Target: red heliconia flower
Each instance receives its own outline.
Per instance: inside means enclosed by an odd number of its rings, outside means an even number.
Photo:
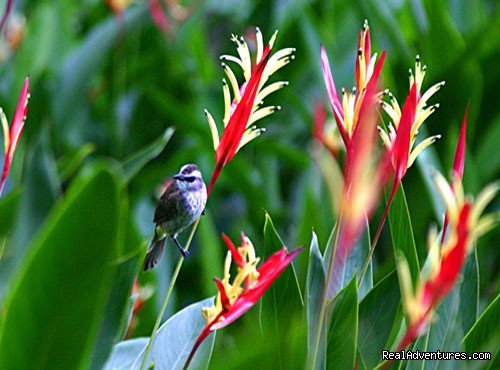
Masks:
[[[383,213],[378,225],[372,244],[375,245],[378,240],[389,211],[391,205],[395,195],[407,170],[410,150],[411,146],[411,129],[412,125],[415,120],[415,112],[417,105],[417,86],[415,82],[411,88],[409,93],[405,101],[400,117],[399,123],[392,144],[388,149],[387,156],[392,165],[394,173],[394,179],[391,191]]]
[[[382,101],[382,106],[393,122],[385,128],[379,127],[380,135],[388,151],[394,172],[394,180],[392,188],[382,216],[378,225],[372,244],[375,245],[379,237],[381,232],[394,197],[408,169],[414,162],[419,154],[438,139],[441,135],[435,135],[422,140],[419,144],[414,147],[419,129],[425,121],[439,106],[439,104],[427,106],[427,102],[444,84],[444,82],[440,82],[434,85],[422,94],[422,85],[426,71],[426,66],[421,65],[420,57],[417,55],[415,65],[415,73],[410,68],[410,91],[401,110],[396,98],[386,89],[385,94],[389,96],[390,102]]]
[[[418,337],[424,333],[432,317],[433,311],[442,300],[452,289],[459,277],[467,256],[473,248],[475,240],[491,228],[497,221],[497,215],[480,216],[487,205],[496,195],[500,187],[498,183],[487,186],[477,197],[474,202],[464,197],[461,184],[449,185],[439,173],[435,178],[436,184],[447,207],[450,223],[450,230],[444,243],[440,242],[436,231],[431,232],[429,242],[428,270],[418,284],[414,294],[409,269],[405,260],[401,258],[398,262],[398,269],[402,291],[404,308],[408,319],[407,331],[397,349],[402,350]]]
[[[25,77],[25,79],[19,98],[16,110],[12,119],[10,129],[4,113],[0,107],[0,117],[2,124],[4,139],[5,152],[3,169],[0,181],[0,197],[4,188],[4,187],[16,149],[22,133],[27,113],[27,109],[29,94],[29,79]]]
[[[224,128],[220,141],[217,126],[211,114],[205,110],[211,131],[215,153],[215,167],[207,191],[209,195],[224,166],[229,163],[238,151],[249,142],[266,130],[253,125],[256,121],[271,114],[281,108],[277,106],[261,107],[265,97],[289,84],[283,81],[275,82],[265,87],[265,83],[272,74],[290,62],[294,57],[294,48],[281,49],[271,56],[271,52],[277,32],[275,32],[268,45],[264,47],[261,32],[257,27],[256,32],[257,53],[253,67],[249,49],[244,39],[233,35],[231,40],[236,43],[239,57],[224,55],[220,58],[224,61],[233,62],[242,68],[245,81],[240,87],[233,72],[225,62],[222,65],[230,84],[230,88],[224,78],[223,83],[223,89],[225,112],[223,120]],[[233,98],[231,101],[231,90]]]
[[[168,34],[171,30],[171,25],[162,7],[160,0],[150,0],[148,5],[150,14],[152,19],[160,31],[161,30],[164,34]]]
[[[332,157],[332,158],[337,159],[339,151],[344,150],[344,145],[336,124],[334,121],[327,118],[327,111],[324,103],[317,103],[314,109],[313,118],[313,137],[322,145],[326,148]]]
[[[203,314],[207,320],[207,324],[197,339],[183,369],[187,369],[197,349],[204,339],[214,331],[222,328],[232,323],[254,306],[284,270],[303,248],[298,248],[290,252],[284,247],[272,255],[258,267],[257,266],[260,259],[256,257],[254,248],[250,240],[242,232],[242,240],[240,248],[236,248],[230,239],[226,235],[222,236],[228,248],[225,264],[223,279],[215,279],[219,293],[216,298],[214,306],[203,309]],[[238,273],[230,284],[230,270],[232,258],[238,266]]]
[[[352,137],[350,154],[346,159],[346,163],[344,167],[344,182],[342,190],[339,221],[340,229],[333,260],[333,266],[330,271],[328,290],[328,298],[332,299],[341,287],[341,279],[347,259],[356,244],[357,240],[366,226],[366,220],[370,218],[377,204],[384,185],[388,178],[389,171],[388,156],[384,154],[377,159],[377,147],[378,101],[377,86],[373,85],[367,88],[364,99],[359,110],[359,128]]]
[[[366,20],[363,29],[359,32],[358,43],[358,51],[355,68],[356,87],[350,92],[342,91],[342,102],[337,94],[325,49],[321,46],[321,57],[323,74],[328,95],[336,123],[346,149],[346,158],[343,172],[344,178],[343,187],[340,201],[339,224],[339,234],[333,258],[329,269],[328,286],[328,298],[332,298],[341,287],[342,274],[346,262],[366,224],[366,219],[371,215],[377,204],[383,187],[389,177],[388,154],[379,156],[377,152],[377,125],[379,121],[379,113],[380,99],[379,82],[381,71],[385,58],[385,51],[377,62],[377,54],[371,54],[370,30]],[[324,132],[320,124],[316,123],[314,134],[329,150]]]
[[[174,36],[176,30],[181,22],[185,21],[194,11],[194,7],[185,5],[179,0],[149,0],[148,3],[149,11],[151,18],[157,27],[165,36],[170,37]]]
[[[467,120],[470,103],[468,103],[463,118],[460,131],[459,137],[457,143],[454,160],[452,172],[452,180],[458,179],[460,181],[462,180],[464,171],[465,156],[466,140]]]
[[[321,46],[321,58],[323,74],[326,87],[332,110],[341,136],[344,142],[348,157],[350,154],[354,134],[359,126],[359,112],[367,91],[370,87],[377,86],[385,58],[385,51],[383,51],[377,63],[377,54],[370,55],[371,51],[370,30],[366,20],[363,27],[359,34],[358,43],[358,54],[356,60],[355,72],[356,86],[351,93],[342,88],[342,101],[338,96],[326,52],[323,46]]]
[[[469,104],[468,104],[465,111],[462,122],[459,137],[457,143],[454,160],[451,177],[452,188],[455,188],[457,183],[461,183],[463,178],[465,159],[466,137],[467,115],[468,117]],[[446,234],[449,220],[447,212],[445,214],[443,225],[442,238],[442,242],[443,244],[446,236]]]

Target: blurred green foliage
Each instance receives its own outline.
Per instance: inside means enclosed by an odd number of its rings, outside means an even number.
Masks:
[[[221,276],[225,250],[219,236],[222,231],[234,239],[243,231],[251,238],[260,256],[268,255],[275,249],[267,244],[263,230],[267,211],[288,248],[310,244],[312,229],[317,235],[320,248],[325,245],[335,221],[329,202],[330,194],[312,157],[312,113],[315,103],[327,101],[320,68],[319,45],[326,45],[337,86],[352,87],[357,33],[365,17],[370,23],[374,51],[388,50],[382,81],[401,100],[408,89],[407,72],[418,53],[428,68],[424,88],[444,79],[447,84],[433,99],[441,108],[426,121],[425,130],[442,136],[408,173],[403,182],[419,261],[421,266],[427,254],[426,237],[430,223],[442,222],[432,202],[434,192],[427,183],[429,163],[449,175],[460,123],[466,104],[470,100],[464,185],[467,192],[473,194],[500,175],[500,107],[498,103],[500,79],[500,5],[495,0],[319,1],[307,0],[241,1],[235,0],[181,1],[178,8],[164,8],[171,24],[171,31],[164,35],[152,21],[145,1],[132,4],[122,18],[112,14],[103,1],[87,0],[82,2],[28,0],[15,3],[15,11],[24,15],[27,24],[22,45],[0,63],[0,104],[11,117],[24,76],[30,76],[30,100],[26,125],[0,207],[0,299],[3,307],[23,304],[30,275],[14,288],[10,285],[44,249],[43,238],[79,187],[85,174],[101,185],[86,194],[86,210],[78,215],[82,226],[92,219],[97,225],[113,224],[108,232],[121,234],[108,236],[117,249],[105,252],[122,256],[112,276],[102,277],[110,296],[99,293],[100,311],[88,335],[96,340],[98,333],[116,336],[104,340],[108,349],[121,329],[96,326],[108,315],[124,316],[113,310],[112,299],[126,300],[133,276],[153,229],[152,221],[158,185],[187,162],[197,163],[207,181],[213,168],[213,148],[203,109],[208,107],[217,119],[222,117],[223,103],[218,55],[235,53],[230,34],[246,35],[259,25],[266,40],[279,28],[277,47],[296,47],[296,60],[272,78],[289,81],[291,85],[270,97],[271,102],[284,108],[260,123],[268,131],[249,145],[226,167],[210,199],[188,259],[181,272],[168,314],[217,292],[210,277]],[[306,323],[292,272],[288,270],[261,305],[218,335],[210,368],[303,368],[307,344]],[[140,284],[153,286],[154,293],[140,312],[132,336],[149,336],[179,252],[171,247],[154,273],[139,274]],[[496,243],[499,236],[498,228],[478,242],[480,312],[498,294],[500,253]],[[390,228],[386,226],[374,257],[374,286],[394,268]],[[112,248],[90,229],[82,228],[80,244],[89,237],[86,249]],[[302,252],[295,263],[298,282],[304,287],[309,253]],[[71,254],[75,244],[59,245],[60,239],[52,246]],[[102,250],[86,257],[110,263]],[[361,304],[358,320],[371,320]],[[106,170],[96,170],[95,163],[104,161]],[[376,289],[366,299],[386,292]],[[52,271],[51,258],[43,268]],[[171,141],[168,127],[176,127]],[[349,288],[344,294],[355,295]]]

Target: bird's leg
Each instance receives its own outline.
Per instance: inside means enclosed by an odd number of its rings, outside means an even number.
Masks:
[[[189,255],[189,251],[182,247],[182,246],[178,240],[177,238],[177,234],[175,234],[170,236],[173,241],[174,241],[180,252],[183,256],[183,257],[187,257]]]

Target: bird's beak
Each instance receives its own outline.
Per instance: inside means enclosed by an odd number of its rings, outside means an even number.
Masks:
[[[184,176],[180,174],[173,176],[173,179],[179,180],[183,181],[181,180],[184,180]]]

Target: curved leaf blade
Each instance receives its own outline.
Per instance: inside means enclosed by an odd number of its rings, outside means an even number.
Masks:
[[[498,353],[500,349],[499,346],[500,340],[500,332],[498,329],[498,319],[500,316],[500,294],[498,294],[492,302],[488,305],[479,318],[474,324],[467,334],[464,337],[462,341],[467,352],[479,351],[483,351],[487,350],[493,353]]]
[[[359,351],[367,368],[374,368],[381,360],[381,354],[389,338],[400,302],[400,294],[397,285],[397,274],[393,271],[379,282],[366,296],[361,302],[359,306],[359,318],[358,345]]]
[[[417,252],[410,215],[403,187],[403,185],[401,184],[393,200],[388,216],[394,255],[396,257],[401,253],[405,258],[408,263],[413,284],[415,285],[418,280],[420,273],[420,269]]]
[[[104,365],[103,370],[126,370],[131,369],[134,362],[139,355],[144,349],[147,345],[149,338],[137,338],[121,342],[115,345],[110,356]]]
[[[132,178],[136,176],[139,171],[151,160],[160,154],[168,143],[174,132],[174,128],[168,127],[164,132],[157,140],[125,159],[123,163],[123,169],[125,173],[125,182],[128,183]]]
[[[306,287],[307,307],[308,339],[308,356],[307,363],[309,369],[322,369],[326,368],[326,327],[324,322],[325,318],[325,296],[326,274],[323,262],[323,258],[319,250],[317,236],[313,231],[310,248]]]
[[[356,275],[355,273],[350,282],[341,290],[334,299],[331,317],[331,321],[328,332],[327,369],[350,369],[354,368],[357,349],[358,315],[358,296]]]
[[[113,269],[112,262],[118,251],[117,238],[120,197],[119,182],[116,176],[104,168],[93,172],[90,176],[75,183],[64,200],[54,210],[45,223],[39,237],[34,241],[30,255],[24,260],[18,275],[14,279],[5,304],[5,317],[0,336],[0,369],[52,369],[57,368],[74,369],[88,367],[88,353],[96,335],[103,314],[106,297],[110,288]]]
[[[155,370],[171,370],[182,369],[187,358],[196,341],[197,338],[205,326],[206,322],[202,315],[202,307],[207,307],[213,305],[213,298],[209,298],[193,304],[180,311],[167,320],[160,328],[148,360],[148,364],[154,363]],[[206,369],[209,364],[215,340],[215,332],[205,339],[198,349],[191,363],[191,368],[196,369]],[[143,350],[130,369],[139,370],[144,354]]]

